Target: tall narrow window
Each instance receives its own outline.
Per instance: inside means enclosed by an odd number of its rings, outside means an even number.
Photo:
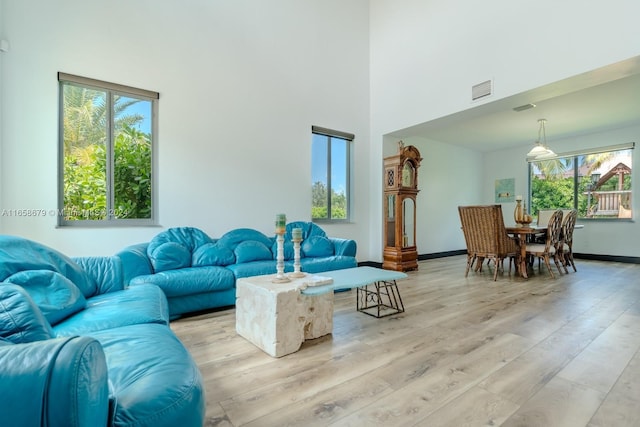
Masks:
[[[579,218],[604,219],[625,219],[632,218],[632,160],[634,143],[598,149],[561,154],[557,159],[530,162],[531,213],[535,216],[540,209],[577,209]]]
[[[345,221],[349,219],[350,156],[351,144],[354,138],[353,134],[312,126],[312,220],[317,221]]]
[[[58,225],[145,225],[155,223],[153,192],[153,153],[158,93],[71,75],[59,72],[60,98],[60,172]]]

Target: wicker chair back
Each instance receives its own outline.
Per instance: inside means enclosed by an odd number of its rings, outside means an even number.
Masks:
[[[477,260],[476,270],[480,270],[484,259],[490,259],[495,262],[494,281],[497,277],[497,271],[502,265],[502,261],[508,257],[515,257],[518,251],[517,242],[506,233],[501,205],[479,205],[475,206],[458,206],[462,228],[467,248],[467,263],[466,276],[473,263]]]

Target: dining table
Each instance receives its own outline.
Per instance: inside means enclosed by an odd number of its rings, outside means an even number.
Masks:
[[[507,233],[518,237],[520,253],[518,265],[518,270],[523,278],[528,278],[527,265],[527,259],[526,255],[527,249],[526,245],[528,236],[539,234],[545,234],[547,230],[548,226],[530,225],[523,226],[519,225],[514,226],[505,226]]]

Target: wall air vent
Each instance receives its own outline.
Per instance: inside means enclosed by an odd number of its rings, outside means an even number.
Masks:
[[[472,100],[476,100],[483,97],[488,96],[492,94],[492,80],[487,80],[487,81],[480,83],[476,85],[472,86]]]

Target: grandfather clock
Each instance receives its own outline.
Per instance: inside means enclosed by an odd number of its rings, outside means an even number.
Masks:
[[[396,155],[384,158],[384,236],[383,269],[405,271],[418,269],[416,238],[416,199],[418,191],[417,172],[422,159],[418,150],[413,146],[405,146],[401,141],[398,143],[399,151]]]

